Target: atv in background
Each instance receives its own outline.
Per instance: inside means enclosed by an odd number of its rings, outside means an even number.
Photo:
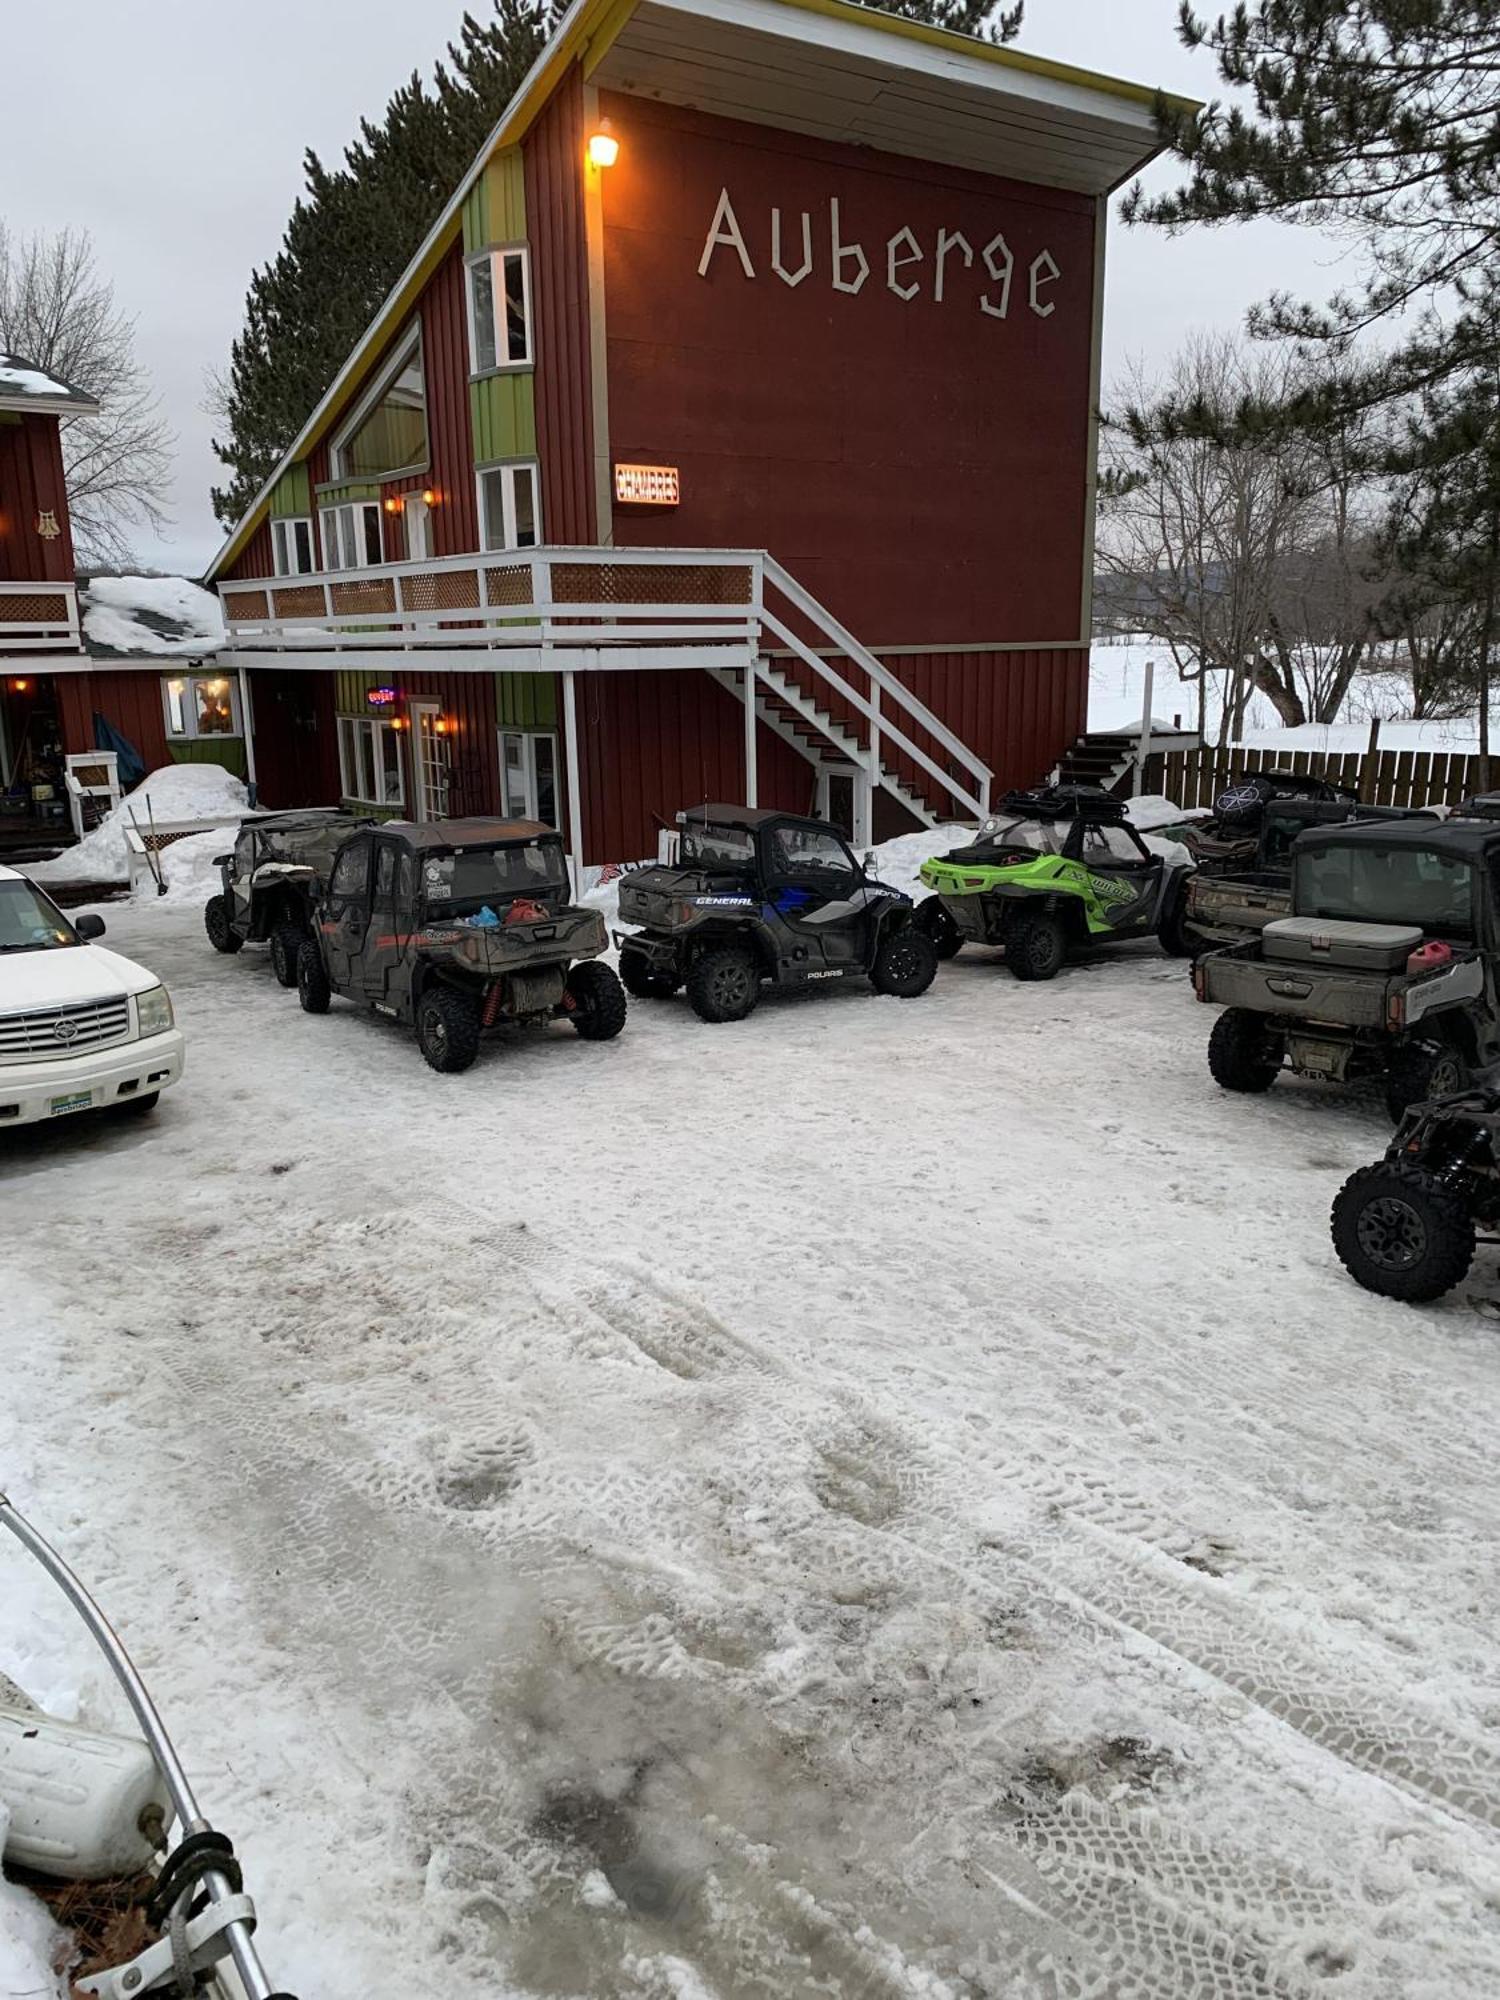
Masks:
[[[314,932],[299,951],[297,982],[303,1010],[323,1015],[335,993],[413,1027],[423,1056],[436,1071],[460,1072],[474,1062],[483,1033],[506,1026],[569,1019],[582,1039],[607,1040],[619,1034],[626,1020],[626,999],[614,971],[597,960],[608,942],[600,913],[573,905],[561,837],[539,822],[455,819],[426,824],[391,822],[367,827],[344,842],[336,856],[326,889],[314,906]]]
[[[246,942],[268,942],[273,973],[283,987],[295,986],[300,945],[311,933],[311,908],[326,882],[336,851],[361,822],[353,815],[336,807],[260,814],[242,819],[232,852],[215,858],[224,887],[204,906],[205,931],[215,951],[225,954],[237,954]]]
[[[1010,970],[1022,981],[1056,977],[1071,953],[1086,945],[1158,935],[1164,913],[1171,908],[1183,866],[1150,849],[1127,820],[1124,800],[1088,787],[1051,787],[1040,791],[1009,794],[972,843],[922,864],[921,881],[936,893],[918,906],[917,919],[944,958],[952,957],[967,943],[1002,947]]]
[[[1431,809],[1371,806],[1341,797],[1329,800],[1295,799],[1276,796],[1267,801],[1260,817],[1253,866],[1244,870],[1222,861],[1181,874],[1177,893],[1162,925],[1162,943],[1175,955],[1191,957],[1222,945],[1244,942],[1262,931],[1266,924],[1291,913],[1292,850],[1295,839],[1312,827],[1381,820],[1436,819]],[[1190,830],[1180,836],[1188,845]]]
[[[1500,1231],[1500,1089],[1488,1086],[1424,1102],[1407,1112],[1382,1160],[1356,1171],[1341,1188],[1332,1205],[1331,1232],[1336,1253],[1355,1280],[1371,1292],[1412,1303],[1434,1301],[1461,1281],[1470,1267],[1479,1230]]]
[[[1294,801],[1351,809],[1359,804],[1357,791],[1305,773],[1274,769],[1240,775],[1216,798],[1211,818],[1185,827],[1180,837],[1201,871],[1231,872],[1257,867],[1262,821],[1271,807]]]
[[[867,875],[837,832],[825,822],[779,811],[719,803],[679,813],[679,863],[630,873],[620,884],[620,919],[641,929],[617,934],[621,977],[628,991],[638,997],[667,998],[683,987],[699,1018],[713,1023],[742,1020],[754,1009],[766,984],[778,990],[866,975],[879,993],[912,998],[928,990],[938,961],[931,941],[913,923],[911,898]]]
[[[1252,942],[1211,952],[1197,961],[1193,980],[1199,1000],[1225,1008],[1210,1037],[1208,1059],[1215,1081],[1231,1092],[1263,1092],[1286,1066],[1301,1075],[1338,1083],[1369,1075],[1383,1081],[1389,1115],[1397,1120],[1415,1103],[1462,1088],[1477,1072],[1500,1060],[1500,1004],[1495,969],[1500,943],[1497,871],[1500,867],[1500,822],[1421,818],[1308,830],[1294,844],[1292,916],[1270,922]]]

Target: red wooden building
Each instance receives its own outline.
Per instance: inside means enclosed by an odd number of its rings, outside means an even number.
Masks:
[[[234,674],[236,721],[265,804],[341,797],[411,817],[498,810],[555,818],[579,862],[638,858],[681,805],[720,795],[827,812],[862,840],[938,817],[974,817],[992,789],[1042,775],[1084,725],[1106,196],[1156,152],[1153,92],[831,0],[576,0],[472,169],[305,428],[213,565],[230,639],[204,671]]]

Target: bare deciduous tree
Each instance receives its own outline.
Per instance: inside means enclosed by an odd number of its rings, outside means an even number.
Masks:
[[[13,237],[0,222],[0,347],[98,399],[99,414],[64,422],[62,440],[76,553],[81,564],[118,564],[130,559],[129,530],[141,526],[158,533],[168,523],[162,500],[171,468],[174,441],[134,353],[134,323],[116,307],[113,285],[98,273],[89,234],[67,229],[53,236]]]

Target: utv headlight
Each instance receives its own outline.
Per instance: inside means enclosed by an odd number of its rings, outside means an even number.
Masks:
[[[174,1019],[171,1001],[165,986],[159,984],[136,995],[138,1030],[141,1037],[155,1036],[172,1028]]]

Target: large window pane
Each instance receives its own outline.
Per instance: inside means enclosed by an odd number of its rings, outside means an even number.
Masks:
[[[381,804],[398,805],[402,803],[402,786],[399,759],[399,744],[396,732],[386,724],[376,724],[383,781]]]
[[[499,550],[506,547],[504,514],[504,468],[498,468],[484,472],[481,476],[481,486],[483,521],[483,545],[486,550]]]
[[[509,252],[503,258],[507,359],[513,363],[523,363],[530,359],[528,316],[527,312],[525,258],[521,252]]]
[[[398,470],[426,465],[428,455],[426,410],[421,346],[419,340],[408,352],[397,373],[357,425],[340,439],[334,451],[336,475],[353,478],[377,478]]]
[[[557,807],[556,764],[556,738],[547,734],[533,737],[533,752],[535,776],[536,817],[547,825],[558,827],[560,823]]]
[[[516,547],[531,547],[537,544],[534,471],[529,465],[512,469]]]
[[[228,735],[233,733],[233,713],[229,681],[225,678],[200,679],[193,683],[196,700],[196,735],[201,736]]]
[[[528,806],[525,761],[525,738],[518,732],[506,732],[502,736],[503,770],[503,811],[507,818],[523,818],[528,816]]]
[[[491,371],[498,365],[492,264],[488,255],[469,266],[471,309],[474,345],[472,359],[475,372]]]

